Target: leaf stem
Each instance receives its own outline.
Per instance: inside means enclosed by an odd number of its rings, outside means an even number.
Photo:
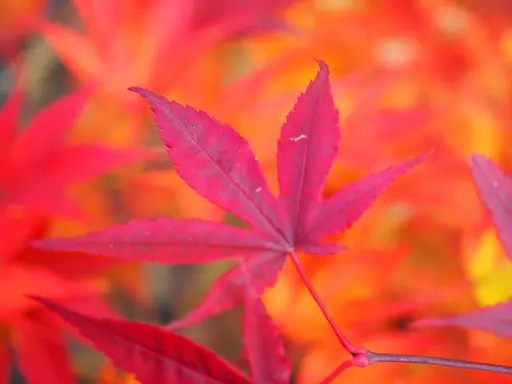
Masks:
[[[384,362],[407,363],[426,364],[433,365],[462,368],[508,374],[512,374],[512,367],[485,363],[473,362],[461,360],[433,357],[382,353],[375,353],[367,350],[364,354],[366,355],[369,361],[369,365],[376,363]]]
[[[336,336],[342,345],[350,354],[355,355],[366,352],[365,349],[353,346],[340,330],[333,319],[330,315],[321,299],[310,282],[301,264],[297,254],[295,251],[290,252],[292,261],[300,277],[304,284],[322,312],[325,318],[333,330]]]
[[[353,359],[348,359],[350,360],[347,360],[336,368],[329,376],[320,382],[320,384],[329,384],[333,381],[344,371],[348,368],[354,366],[354,362]]]

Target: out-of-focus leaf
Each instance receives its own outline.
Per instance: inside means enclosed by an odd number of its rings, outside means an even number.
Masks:
[[[22,131],[17,134],[17,123],[15,115],[19,110],[19,95],[14,95],[0,113],[0,124],[6,140],[11,140],[1,143],[6,154],[2,154],[3,164],[0,174],[3,190],[0,200],[0,205],[15,204],[47,214],[51,213],[77,216],[81,211],[66,195],[66,189],[70,184],[100,175],[121,165],[144,160],[148,153],[140,150],[115,150],[99,145],[91,145],[85,144],[71,145],[66,142],[67,135],[79,113],[89,98],[92,88],[88,87],[62,97],[37,113]]]
[[[76,383],[74,371],[65,343],[58,331],[51,327],[46,327],[41,323],[34,324],[29,320],[18,320],[23,323],[13,334],[13,343],[16,350],[18,364],[25,379],[31,384],[55,383],[70,384]]]
[[[414,326],[423,327],[428,327],[435,326],[439,327],[450,326],[464,327],[468,328],[479,329],[490,332],[502,337],[512,338],[512,330],[510,326],[512,319],[512,300],[484,308],[465,315],[449,317],[426,319],[419,320],[413,323]]]
[[[491,214],[500,238],[504,245],[510,258],[512,259],[512,234],[510,233],[512,226],[512,179],[508,176],[494,163],[490,159],[478,154],[474,154],[471,158],[471,166],[475,183],[479,191],[482,201]]]

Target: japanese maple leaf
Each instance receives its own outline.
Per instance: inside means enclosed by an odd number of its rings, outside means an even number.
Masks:
[[[246,34],[261,32],[280,25],[273,17],[276,10],[284,9],[288,6],[295,2],[295,0],[281,0],[277,1],[269,0],[260,0],[249,2],[241,0],[230,0],[220,3],[215,4],[207,0],[193,1],[193,11],[191,17],[191,25],[196,29],[204,28],[205,26],[218,25],[217,28],[222,29],[231,34],[241,33]]]
[[[468,314],[457,316],[439,318],[425,319],[419,320],[413,323],[414,326],[451,326],[464,327],[482,330],[493,333],[499,336],[507,338],[512,338],[512,300],[492,306],[486,307]]]
[[[40,294],[73,308],[78,307],[83,311],[99,315],[105,315],[111,313],[101,297],[107,287],[93,277],[119,265],[119,260],[92,255],[84,262],[80,254],[73,254],[66,252],[51,252],[27,247],[27,242],[45,235],[48,220],[32,214],[29,210],[20,210],[14,218],[9,210],[0,212],[0,280],[2,284],[2,299],[0,303],[0,354],[5,355],[6,359],[0,359],[0,372],[8,372],[11,367],[9,349],[16,353],[16,362],[23,376],[28,384],[36,384],[42,382],[75,383],[72,365],[67,352],[66,341],[60,335],[60,331],[65,325],[50,318],[37,304],[26,298],[27,294]]]
[[[80,305],[82,309],[99,314],[109,313],[108,308],[100,299],[106,287],[94,280],[95,276],[119,265],[119,260],[93,255],[83,264],[79,255],[62,252],[57,253],[26,247],[29,241],[43,238],[48,232],[48,226],[55,215],[80,213],[79,205],[66,197],[68,186],[101,174],[125,163],[142,160],[142,152],[138,150],[114,150],[98,144],[69,144],[66,139],[73,122],[88,99],[92,88],[86,88],[64,96],[38,112],[24,127],[20,128],[18,122],[22,101],[22,91],[18,87],[0,110],[0,155],[2,163],[0,170],[0,278],[2,282],[2,299],[0,305],[0,355],[7,357],[0,359],[0,371],[8,371],[9,361],[7,351],[11,348],[15,351],[19,367],[27,383],[56,382],[64,384],[75,382],[72,366],[67,355],[65,340],[58,336],[62,325],[51,319],[32,301],[26,299],[25,295],[38,293],[71,306]]]
[[[214,4],[209,1],[175,0],[114,0],[106,2],[102,0],[74,0],[73,2],[85,29],[83,33],[49,21],[42,21],[39,28],[42,34],[74,76],[81,82],[87,82],[93,79],[101,79],[110,91],[125,88],[134,78],[145,86],[157,88],[162,92],[174,88],[185,80],[195,58],[206,52],[220,42],[228,40],[242,32],[247,33],[257,32],[265,29],[269,23],[265,23],[265,16],[269,19],[278,9],[282,9],[294,0],[282,0],[276,1],[262,0],[254,1],[232,0]],[[122,95],[116,94],[115,102],[126,101],[132,110],[133,104]],[[169,76],[169,66],[172,62],[173,75]]]
[[[471,156],[471,168],[475,184],[478,190],[481,200],[490,213],[497,229],[499,238],[504,245],[508,255],[512,260],[512,179],[507,175],[491,160],[480,154],[475,154]]]
[[[112,359],[116,365],[132,373],[144,384],[163,384],[170,383],[197,384],[219,384],[223,383],[248,384],[254,382],[236,368],[216,355],[211,351],[199,345],[180,335],[167,331],[161,327],[151,325],[143,323],[111,318],[95,318],[72,310],[53,301],[35,296],[34,299],[75,327],[82,334],[94,344],[97,349]]]
[[[67,134],[71,129],[75,120],[91,95],[93,87],[86,87],[62,97],[36,113],[26,125],[20,129],[18,121],[22,104],[22,92],[19,88],[15,90],[0,111],[0,157],[2,164],[0,171],[0,209],[6,206],[15,204],[39,214],[78,215],[80,211],[76,204],[66,196],[68,186],[104,173],[124,164],[141,160],[142,151],[135,150],[115,150],[100,144],[93,143],[69,144],[66,140]]]
[[[505,247],[508,256],[512,259],[512,240],[510,232],[512,221],[512,179],[502,171],[498,165],[488,158],[480,154],[473,154],[470,159],[471,168],[475,184],[478,190],[481,200],[490,213],[497,229],[498,236]],[[503,337],[512,337],[512,300],[508,302],[490,306],[466,315],[441,318],[426,319],[415,322],[414,326],[456,326],[477,328],[492,332]]]
[[[237,259],[241,262],[219,278],[206,298],[181,324],[189,324],[230,308],[243,301],[247,283],[259,294],[274,283],[287,257],[299,250],[314,254],[331,254],[343,249],[340,245],[324,242],[322,238],[345,230],[362,215],[393,180],[425,159],[424,155],[354,182],[341,189],[325,200],[321,200],[324,183],[336,157],[340,137],[337,112],[330,90],[328,66],[320,61],[318,74],[298,100],[283,127],[278,146],[278,163],[280,195],[277,199],[270,191],[257,160],[249,145],[235,130],[202,112],[137,87],[130,89],[146,99],[154,113],[159,132],[179,175],[202,196],[245,221],[252,229],[238,228],[230,225],[195,219],[185,220],[166,218],[154,220],[133,220],[125,225],[115,226],[77,238],[43,240],[34,244],[47,249],[80,251],[136,260],[183,264],[202,263],[231,258]]]
[[[68,356],[66,342],[59,332],[63,326],[50,318],[35,305],[25,298],[24,294],[37,292],[47,295],[60,302],[69,304],[74,303],[85,311],[100,314],[109,314],[108,308],[97,295],[101,292],[97,284],[92,281],[82,280],[74,281],[70,278],[65,278],[51,271],[51,267],[45,268],[15,263],[0,268],[0,274],[2,282],[2,302],[0,306],[0,351],[8,353],[10,347],[16,352],[16,362],[24,378],[29,384],[42,382],[76,383],[71,362]],[[9,361],[0,361],[0,371],[8,371]]]
[[[251,369],[253,381],[256,383],[266,383],[285,384],[289,383],[291,375],[291,362],[286,355],[284,343],[277,326],[267,312],[264,304],[257,293],[252,290],[253,296],[249,294],[246,298],[244,307],[243,330],[243,341],[244,353]]]

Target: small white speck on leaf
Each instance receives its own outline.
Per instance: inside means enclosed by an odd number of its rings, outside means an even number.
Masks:
[[[303,134],[299,135],[298,137],[294,137],[290,138],[290,141],[298,142],[299,141],[307,138],[307,136]]]
[[[254,191],[259,192],[262,190],[262,187],[259,187]]]

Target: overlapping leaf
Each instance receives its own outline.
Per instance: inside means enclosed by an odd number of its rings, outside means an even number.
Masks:
[[[236,384],[251,383],[250,379],[245,376],[229,363],[221,359],[211,351],[191,341],[180,335],[169,332],[160,327],[138,322],[134,322],[118,319],[104,319],[96,318],[74,311],[48,299],[34,298],[48,309],[54,312],[77,329],[82,335],[94,343],[96,348],[112,359],[118,366],[135,374],[138,379],[145,384],[181,383],[186,384],[209,383],[213,384],[230,383]]]
[[[491,214],[499,236],[507,251],[508,256],[512,259],[512,179],[508,176],[491,160],[479,154],[474,154],[471,158],[471,165],[474,181],[477,187],[482,201]]]
[[[201,195],[242,219],[251,226],[251,230],[242,230],[215,223],[168,219],[156,221],[136,220],[130,223],[72,239],[51,239],[37,242],[36,246],[56,250],[64,249],[103,254],[115,257],[172,263],[207,262],[228,258],[239,258],[241,263],[223,276],[209,295],[216,298],[213,302],[207,300],[196,309],[202,316],[192,316],[195,322],[216,312],[214,301],[218,303],[217,308],[229,309],[241,301],[228,288],[247,278],[240,275],[242,271],[259,282],[254,285],[258,294],[274,283],[288,253],[300,250],[317,254],[333,254],[342,248],[338,245],[322,242],[322,236],[347,229],[373,202],[391,181],[423,160],[426,155],[358,181],[325,201],[321,199],[324,182],[337,154],[339,135],[337,116],[330,89],[328,66],[319,61],[319,72],[288,117],[279,142],[278,153],[278,164],[281,193],[279,200],[271,194],[256,158],[246,141],[232,128],[189,106],[184,106],[140,88],[131,88],[146,99],[154,113],[159,133],[180,176]],[[189,320],[185,319],[179,323],[187,324]]]
[[[509,259],[512,254],[512,240],[510,232],[512,221],[512,179],[508,176],[491,160],[480,154],[473,154],[470,160],[474,181],[482,201],[491,214],[499,236],[506,249]],[[440,318],[423,319],[415,322],[414,326],[455,326],[481,329],[508,338],[512,337],[512,300],[484,308],[465,315]]]
[[[197,56],[204,55],[217,44],[230,39],[242,33],[250,34],[268,29],[275,23],[271,22],[276,12],[294,0],[271,1],[267,0],[250,1],[232,0],[214,4],[209,1],[141,0],[115,0],[107,2],[96,0],[74,0],[73,2],[83,23],[85,31],[83,33],[46,20],[40,23],[40,31],[68,68],[80,81],[85,82],[100,78],[111,91],[117,92],[127,82],[136,79],[146,86],[164,91],[182,84]],[[116,94],[115,104],[126,100],[123,94]],[[173,67],[172,76],[169,71],[171,60]]]
[[[512,338],[512,300],[482,309],[465,315],[441,318],[425,319],[420,320],[414,323],[415,326],[451,326],[464,327],[482,330],[493,333],[499,336],[507,338]]]
[[[78,306],[85,312],[104,315],[110,313],[109,308],[101,298],[106,286],[90,277],[114,265],[112,261],[102,264],[101,259],[91,258],[84,274],[79,263],[71,268],[57,264],[59,259],[52,256],[47,250],[29,250],[23,244],[17,247],[12,246],[11,249],[20,248],[17,252],[6,257],[0,268],[0,279],[2,283],[2,300],[0,304],[0,349],[11,345],[16,353],[18,366],[28,383],[48,382],[75,383],[73,369],[69,360],[65,341],[60,338],[59,331],[63,325],[47,318],[37,304],[25,297],[28,294],[40,294],[62,303],[66,303],[72,307]],[[67,257],[66,265],[78,260],[80,255],[64,253],[61,258]],[[3,338],[3,332],[7,332],[7,337]]]
[[[67,139],[74,122],[91,94],[92,88],[88,87],[64,96],[36,113],[25,127],[19,127],[18,121],[23,100],[22,88],[18,86],[0,110],[0,190],[0,279],[2,283],[2,299],[0,305],[0,347],[2,351],[10,346],[14,349],[20,371],[28,383],[48,382],[75,383],[75,378],[64,340],[60,338],[59,331],[63,325],[47,318],[38,305],[24,296],[36,292],[59,302],[66,302],[72,307],[78,303],[84,311],[99,314],[110,313],[108,306],[100,299],[105,290],[105,285],[95,280],[94,276],[118,265],[120,260],[110,259],[103,256],[91,255],[87,263],[79,263],[81,255],[66,252],[57,253],[27,247],[28,242],[46,236],[50,222],[54,216],[80,214],[81,210],[78,204],[67,197],[68,188],[78,182],[82,182],[125,164],[145,159],[146,152],[138,150],[114,150],[100,144],[71,144]]]
[[[0,11],[2,15],[0,18],[0,59],[14,60],[23,48],[23,42],[33,31],[36,18],[44,11],[45,6],[49,2],[46,0],[23,0],[25,1],[7,2],[0,3]]]

